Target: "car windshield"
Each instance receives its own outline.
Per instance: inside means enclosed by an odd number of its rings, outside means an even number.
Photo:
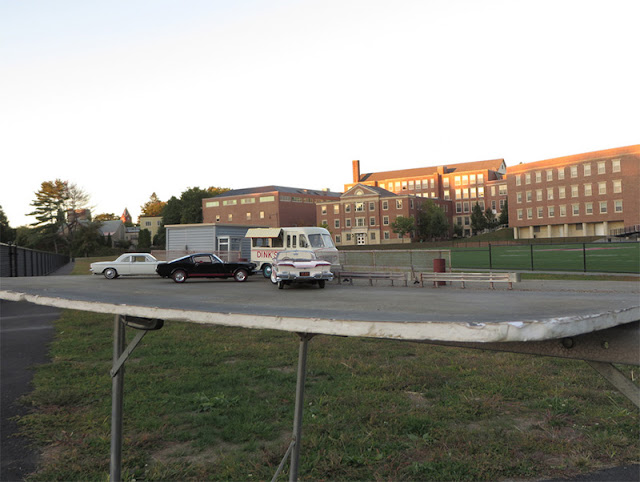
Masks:
[[[311,261],[316,259],[315,253],[308,251],[283,251],[278,254],[276,258],[277,262],[290,261]]]
[[[318,234],[308,234],[310,244],[314,248],[329,248],[334,247],[332,240],[330,235],[318,233]]]

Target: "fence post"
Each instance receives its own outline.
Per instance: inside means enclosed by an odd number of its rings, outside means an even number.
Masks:
[[[587,244],[583,243],[583,272],[587,273],[586,272],[587,268],[586,261],[586,245]]]
[[[530,244],[530,251],[531,267],[532,272],[534,269],[534,265],[533,248],[533,244]]]

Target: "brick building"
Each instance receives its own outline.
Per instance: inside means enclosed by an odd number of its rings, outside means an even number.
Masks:
[[[392,243],[412,242],[412,237],[400,238],[393,230],[391,225],[399,216],[416,218],[423,203],[427,202],[427,198],[405,193],[396,194],[380,187],[361,184],[355,184],[336,200],[317,203],[317,218],[321,225],[327,225],[337,246],[354,245],[374,245]],[[449,225],[451,225],[451,202],[438,199],[431,200],[442,208],[448,216]]]
[[[504,176],[507,170],[504,159],[461,163],[429,167],[360,174],[360,161],[356,160],[352,161],[353,182],[344,186],[346,191],[357,184],[378,187],[396,194],[407,194],[442,201],[450,201],[452,208],[452,222],[460,226],[464,235],[471,235],[471,212],[477,202],[483,210],[491,208],[496,216],[500,215],[508,194],[507,184]]]
[[[316,217],[316,203],[324,201],[336,201],[340,199],[340,194],[328,191],[304,189],[276,186],[266,186],[262,187],[231,190],[212,198],[205,198],[202,202],[204,223],[219,223],[241,225],[250,225],[258,227],[307,226],[317,226],[319,222]]]
[[[640,224],[640,145],[635,145],[516,165],[507,169],[507,187],[509,194],[509,220],[516,239],[543,237],[605,236],[615,234],[618,230]]]

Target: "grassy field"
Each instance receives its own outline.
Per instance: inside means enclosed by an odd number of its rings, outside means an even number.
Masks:
[[[530,270],[549,271],[576,271],[626,273],[640,273],[640,243],[634,243],[626,244],[620,243],[603,244],[587,244],[503,246],[491,246],[491,248],[452,248],[452,267],[460,268]]]
[[[310,344],[300,477],[305,480],[490,480],[536,478],[573,474],[613,465],[635,462],[640,458],[638,411],[583,362],[431,346],[404,342],[318,336]],[[125,384],[123,471],[124,480],[269,480],[285,452],[292,428],[298,340],[294,334],[170,323],[161,330],[149,334],[128,363]],[[110,366],[113,316],[66,311],[56,324],[57,334],[51,349],[53,363],[39,367],[35,376],[35,391],[24,400],[34,411],[20,420],[21,428],[44,449],[43,466],[30,480],[105,480],[108,474],[110,425]],[[637,372],[627,367],[627,376],[637,377]]]
[[[310,341],[300,480],[517,480],[565,476],[621,464],[637,463],[640,458],[640,417],[637,409],[583,362],[392,341],[319,336]],[[127,363],[125,379],[123,480],[270,480],[288,445],[292,429],[298,343],[298,337],[290,333],[205,326],[172,322],[147,336]],[[109,460],[113,316],[65,310],[56,324],[56,336],[51,348],[52,363],[36,368],[33,392],[23,399],[33,410],[20,420],[21,429],[43,449],[42,467],[29,480],[107,480]],[[86,274],[89,260],[76,260],[76,272]],[[637,367],[621,367],[630,378],[638,380]]]

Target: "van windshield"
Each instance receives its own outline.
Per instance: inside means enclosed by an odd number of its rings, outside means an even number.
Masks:
[[[313,248],[330,248],[334,247],[332,240],[330,235],[326,234],[308,234],[309,242]]]

